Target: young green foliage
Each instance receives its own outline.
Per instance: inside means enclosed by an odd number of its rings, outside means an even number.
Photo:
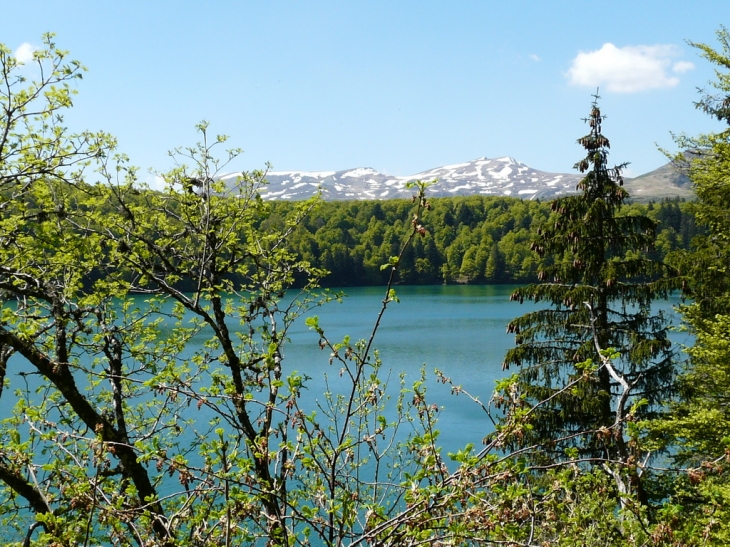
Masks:
[[[691,251],[674,256],[687,279],[686,291],[693,301],[681,309],[687,329],[694,337],[694,345],[687,350],[691,361],[679,378],[679,396],[668,408],[662,419],[650,423],[649,428],[662,446],[670,445],[677,472],[667,478],[666,485],[672,508],[683,514],[682,525],[675,527],[686,537],[705,535],[710,545],[726,545],[730,539],[729,515],[730,499],[730,468],[727,463],[730,452],[730,409],[727,404],[730,387],[730,239],[730,90],[730,32],[722,26],[717,33],[720,48],[691,42],[716,68],[716,79],[710,83],[712,90],[701,90],[701,96],[695,107],[724,124],[721,131],[692,138],[682,136],[677,139],[679,146],[689,152],[677,154],[674,161],[687,172],[698,198],[692,207],[699,226],[706,231],[693,239]]]
[[[388,518],[402,507],[404,472],[429,478],[410,460],[407,426],[419,423],[409,415],[419,411],[407,400],[402,377],[399,396],[389,404],[388,382],[372,343],[388,304],[399,301],[392,287],[411,241],[426,235],[419,216],[429,206],[424,194],[427,183],[416,182],[414,214],[389,269],[382,309],[368,339],[330,344],[316,318],[308,321],[341,368],[342,380],[319,399],[304,397],[311,363],[293,363],[285,358],[290,329],[304,313],[337,297],[315,290],[323,272],[293,254],[288,241],[318,200],[297,203],[275,218],[259,194],[266,172],[241,173],[234,181],[220,176],[240,150],[218,153],[226,137],[211,137],[206,123],[199,124],[200,144],[173,152],[177,168],[159,175],[167,186],[161,193],[143,187],[124,157],[112,156],[114,141],[103,134],[74,136],[61,126],[60,109],[71,106],[71,82],[83,68],[67,61],[47,37],[47,50],[34,54],[41,76],[26,86],[8,49],[0,46],[0,61],[5,79],[0,157],[0,392],[3,414],[0,418],[0,540],[39,545],[160,545],[164,546],[341,544],[362,536],[372,518]],[[99,184],[85,182],[84,168],[94,165]]]

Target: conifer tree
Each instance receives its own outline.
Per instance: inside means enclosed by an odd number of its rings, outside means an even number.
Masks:
[[[590,132],[578,140],[587,155],[574,166],[585,175],[577,187],[580,193],[555,200],[551,206],[553,213],[539,231],[532,248],[542,259],[538,283],[520,288],[512,294],[512,300],[549,304],[547,308],[527,313],[509,323],[508,331],[516,334],[516,347],[508,351],[503,367],[519,366],[515,386],[527,404],[535,405],[520,442],[525,447],[538,445],[540,455],[553,461],[563,459],[567,447],[575,454],[598,461],[628,461],[631,449],[616,418],[619,403],[626,409],[641,399],[647,403],[635,412],[644,415],[651,413],[665,398],[674,374],[671,348],[667,336],[667,325],[662,314],[651,312],[653,300],[665,297],[677,283],[664,266],[642,254],[653,246],[655,235],[655,223],[645,216],[621,216],[620,209],[629,196],[624,188],[621,173],[626,164],[608,168],[609,141],[602,133],[602,116],[596,95],[587,121]],[[618,382],[597,350],[613,350],[613,369],[627,384]]]

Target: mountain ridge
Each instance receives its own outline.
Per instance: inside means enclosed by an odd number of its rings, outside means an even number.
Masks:
[[[495,158],[482,157],[468,162],[438,167],[407,176],[395,176],[382,173],[370,167],[360,167],[337,171],[270,171],[266,176],[269,183],[261,192],[261,197],[266,200],[301,200],[312,196],[320,189],[324,200],[368,200],[410,198],[413,192],[405,186],[410,180],[438,180],[429,190],[429,195],[433,197],[479,195],[497,195],[527,199],[553,199],[560,196],[577,193],[577,184],[583,178],[580,174],[553,173],[537,170],[509,156]],[[691,198],[693,194],[689,179],[669,164],[639,177],[625,178],[625,186],[634,200],[641,201],[655,200],[670,197]],[[234,173],[220,177],[225,180],[234,179],[238,174]]]

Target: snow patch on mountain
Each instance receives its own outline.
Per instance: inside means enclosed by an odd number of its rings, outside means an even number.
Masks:
[[[340,171],[273,171],[267,174],[268,185],[261,193],[263,199],[275,199],[298,200],[305,199],[319,192],[325,200],[410,198],[414,191],[405,187],[412,180],[438,181],[428,189],[429,196],[482,195],[503,195],[533,199],[554,197],[575,192],[580,175],[548,173],[534,169],[509,156],[493,159],[482,157],[469,162],[453,164],[435,168],[412,175],[398,176],[383,174],[372,168],[362,167]],[[238,172],[220,177],[226,181],[235,182]]]

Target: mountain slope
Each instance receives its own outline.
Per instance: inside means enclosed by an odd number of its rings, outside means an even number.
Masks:
[[[435,197],[473,195],[497,195],[530,199],[549,199],[576,192],[576,187],[581,178],[579,174],[548,173],[534,169],[510,157],[491,159],[483,157],[469,162],[444,166],[406,176],[394,176],[383,174],[372,168],[358,168],[340,171],[307,172],[301,171],[274,171],[267,174],[268,185],[262,193],[262,198],[269,200],[302,200],[314,195],[320,188],[324,200],[358,200],[410,198],[413,192],[405,188],[408,182],[414,180],[439,180],[436,184],[429,188],[429,195]],[[692,193],[686,178],[675,172],[669,164],[652,172],[633,179],[626,179],[626,187],[636,200],[660,199],[664,197],[691,197]],[[234,179],[238,174],[230,174],[222,179]]]
[[[694,195],[690,179],[670,162],[655,170],[635,178],[625,179],[625,187],[635,201],[660,200],[664,198],[669,198],[678,197],[688,199],[692,199]]]

